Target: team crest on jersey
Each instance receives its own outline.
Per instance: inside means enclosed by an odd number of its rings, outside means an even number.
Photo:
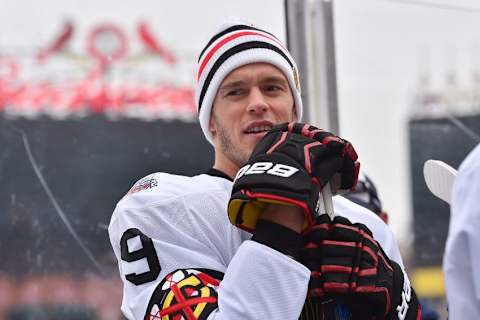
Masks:
[[[151,176],[148,176],[144,178],[135,183],[135,185],[128,191],[127,195],[130,194],[138,192],[146,189],[150,189],[156,187],[158,184],[157,180]]]
[[[205,320],[211,312],[217,308],[217,289],[224,274],[216,271],[203,269],[179,269],[167,275],[157,287],[154,291],[151,298],[146,311],[145,320]]]

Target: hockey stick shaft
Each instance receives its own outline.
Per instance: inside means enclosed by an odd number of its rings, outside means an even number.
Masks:
[[[330,219],[333,219],[335,215],[334,210],[332,198],[333,197],[330,183],[327,183],[322,190],[319,196],[320,196],[320,210],[319,210],[321,214],[326,213],[329,215]]]

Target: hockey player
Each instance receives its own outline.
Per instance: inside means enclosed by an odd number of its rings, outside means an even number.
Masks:
[[[373,213],[341,197],[334,197],[335,218],[332,222],[327,215],[317,216],[319,193],[327,181],[335,180],[332,184],[343,189],[354,187],[358,172],[355,150],[347,141],[311,126],[292,122],[302,119],[302,105],[296,65],[288,51],[274,35],[249,25],[235,24],[226,26],[213,36],[201,52],[198,66],[196,95],[200,124],[205,136],[215,149],[215,164],[207,173],[192,177],[154,173],[136,183],[128,194],[117,204],[109,226],[109,234],[124,285],[121,310],[128,319],[299,319],[323,319],[322,305],[334,301],[343,302],[348,318],[363,319],[418,319],[419,311],[415,295],[404,272],[397,245],[389,228]],[[308,293],[309,301],[320,302],[301,314]]]
[[[449,319],[453,320],[462,319],[480,319],[480,276],[475,268],[479,263],[478,245],[480,241],[480,207],[477,202],[480,192],[480,144],[466,157],[459,168],[452,192],[450,224],[443,263],[443,267],[449,314]]]
[[[378,195],[376,187],[371,179],[367,175],[362,172],[360,172],[359,178],[356,186],[354,191],[346,194],[345,193],[344,197],[370,210],[378,215],[384,222],[388,224],[388,213],[382,210],[382,204],[380,199]]]

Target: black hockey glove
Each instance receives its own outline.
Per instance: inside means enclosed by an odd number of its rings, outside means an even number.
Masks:
[[[336,216],[332,222],[327,214],[318,217],[314,226],[305,236],[305,245],[301,254],[300,261],[312,271],[308,295],[311,299],[315,298],[325,301],[335,301],[348,306],[354,319],[389,319],[416,320],[421,312],[418,301],[408,279],[399,265],[389,259],[377,241],[373,239],[372,233],[365,225],[358,223],[352,224],[347,218]]]
[[[228,215],[231,223],[245,230],[253,232],[260,214],[268,203],[298,206],[304,210],[305,220],[302,230],[307,230],[311,227],[318,208],[319,193],[323,187],[336,173],[340,175],[340,187],[346,189],[351,188],[356,185],[358,170],[357,156],[352,146],[346,141],[330,133],[306,124],[285,124],[274,126],[256,146],[247,164],[238,171],[233,186],[232,194],[228,207]]]
[[[312,168],[309,172],[313,177],[317,179],[322,187],[331,180],[334,175],[339,176],[339,185],[335,188],[346,190],[353,190],[357,184],[360,165],[357,161],[357,154],[351,143],[331,133],[305,123],[290,123],[278,125],[282,130],[298,134],[309,137],[324,145],[323,153],[319,155],[317,160],[320,165]]]

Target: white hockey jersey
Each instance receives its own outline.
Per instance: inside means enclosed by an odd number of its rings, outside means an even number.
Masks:
[[[475,270],[480,264],[480,253],[479,249],[480,241],[480,207],[479,203],[480,191],[480,145],[478,145],[461,164],[453,188],[452,195],[450,223],[443,264],[444,275],[449,312],[449,319],[455,320],[460,319],[480,319],[480,274]]]
[[[120,275],[124,284],[121,310],[128,319],[169,319],[173,320],[188,319],[230,320],[241,319],[298,319],[305,301],[310,274],[309,270],[297,261],[267,246],[251,240],[252,235],[231,225],[227,216],[227,206],[231,191],[232,182],[217,171],[211,170],[209,174],[188,177],[161,173],[152,174],[138,181],[124,198],[117,204],[108,229],[111,243],[118,261]],[[344,216],[354,222],[361,222],[368,226],[389,257],[403,267],[397,244],[389,227],[373,213],[337,195],[333,200],[336,214]]]

